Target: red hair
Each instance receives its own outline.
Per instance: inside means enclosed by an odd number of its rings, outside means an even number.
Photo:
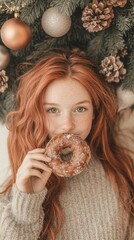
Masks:
[[[132,161],[126,154],[124,149],[118,146],[115,140],[116,135],[114,130],[115,128],[115,119],[117,111],[116,99],[113,93],[95,71],[95,66],[90,62],[88,58],[72,51],[67,51],[60,49],[56,49],[45,53],[45,56],[29,71],[20,78],[20,83],[17,95],[17,102],[16,111],[9,114],[7,121],[9,128],[8,147],[12,170],[12,180],[9,182],[7,190],[16,180],[16,173],[28,151],[40,147],[45,147],[48,136],[45,125],[45,113],[43,107],[44,93],[49,83],[57,79],[63,79],[68,76],[73,79],[80,82],[87,90],[91,96],[94,108],[94,113],[95,117],[92,128],[87,140],[91,150],[101,162],[107,175],[115,188],[116,188],[119,198],[129,215],[131,215],[133,210],[133,202],[134,194],[133,190]],[[63,179],[52,174],[47,184],[48,192],[47,197],[43,204],[45,215],[44,226],[42,232],[43,237],[49,234],[52,240],[56,240],[56,233],[60,230],[63,220],[61,206],[60,208],[59,196],[64,186]],[[57,223],[55,227],[54,221]]]

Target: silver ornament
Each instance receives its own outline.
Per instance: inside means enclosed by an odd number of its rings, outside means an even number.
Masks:
[[[2,45],[0,45],[0,70],[2,70],[6,68],[9,63],[10,59],[10,54],[7,48]]]
[[[60,37],[66,34],[69,30],[71,26],[71,18],[69,16],[59,13],[56,7],[52,7],[52,8],[47,9],[44,13],[41,20],[42,27],[45,32],[49,35],[53,37]]]

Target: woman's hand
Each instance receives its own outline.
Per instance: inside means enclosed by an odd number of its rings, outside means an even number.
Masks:
[[[24,192],[31,193],[36,193],[41,191],[44,189],[47,182],[53,170],[44,163],[46,163],[52,160],[51,159],[45,156],[44,153],[45,149],[39,148],[28,152],[28,153],[25,157],[19,169],[18,170],[16,178],[16,184],[19,190]]]

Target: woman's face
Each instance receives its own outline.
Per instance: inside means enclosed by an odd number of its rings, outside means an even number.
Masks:
[[[46,127],[50,137],[60,133],[71,133],[79,135],[82,139],[86,139],[86,138],[90,132],[92,124],[93,116],[93,107],[91,99],[88,92],[87,91],[79,82],[68,77],[68,78],[62,80],[56,80],[49,84],[46,90],[45,95],[44,103],[45,111]]]

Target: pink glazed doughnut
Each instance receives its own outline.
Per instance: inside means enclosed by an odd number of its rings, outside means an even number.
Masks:
[[[56,135],[53,137],[51,139],[47,144],[46,149],[44,154],[49,157],[51,158],[51,162],[47,163],[50,168],[54,171],[52,172],[61,177],[68,177],[76,175],[83,171],[83,170],[87,165],[91,157],[91,154],[90,149],[86,142],[80,137],[77,135],[66,133],[68,134],[62,134]]]

